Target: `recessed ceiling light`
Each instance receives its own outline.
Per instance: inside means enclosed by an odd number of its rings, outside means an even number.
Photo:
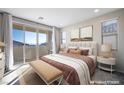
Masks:
[[[61,27],[63,24],[60,24]]]
[[[45,18],[43,17],[38,17],[38,19],[43,20]]]
[[[99,9],[95,9],[94,12],[97,13],[100,11]]]

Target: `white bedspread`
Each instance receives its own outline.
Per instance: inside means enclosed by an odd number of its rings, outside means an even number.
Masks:
[[[52,54],[44,56],[49,59],[53,60],[57,62],[62,63],[69,66],[73,67],[76,71],[79,77],[80,83],[81,84],[89,84],[90,82],[90,75],[89,70],[87,64],[83,61],[79,59],[74,58],[65,56],[58,54]]]

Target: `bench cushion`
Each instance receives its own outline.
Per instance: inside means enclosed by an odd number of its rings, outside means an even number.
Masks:
[[[49,83],[58,77],[62,75],[62,71],[51,65],[41,60],[38,60],[30,62],[30,64],[37,74],[42,78],[48,83]]]

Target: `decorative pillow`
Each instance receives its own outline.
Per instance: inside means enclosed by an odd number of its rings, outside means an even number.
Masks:
[[[61,48],[59,52],[60,53],[68,53],[68,49],[64,48]]]
[[[89,50],[88,53],[88,55],[92,55],[93,53],[93,49],[89,47],[79,47],[79,49],[84,50]]]
[[[77,49],[69,49],[68,53],[74,54],[78,54],[81,55],[81,50]]]
[[[89,50],[87,49],[83,49],[85,50],[79,50],[81,51],[81,55],[85,55],[85,56],[89,55]]]

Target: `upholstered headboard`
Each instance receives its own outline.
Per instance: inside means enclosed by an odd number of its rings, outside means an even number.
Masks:
[[[67,45],[67,49],[69,47],[75,47],[79,48],[79,47],[92,48],[93,50],[93,55],[97,56],[97,43],[88,41],[86,42],[71,42]]]

